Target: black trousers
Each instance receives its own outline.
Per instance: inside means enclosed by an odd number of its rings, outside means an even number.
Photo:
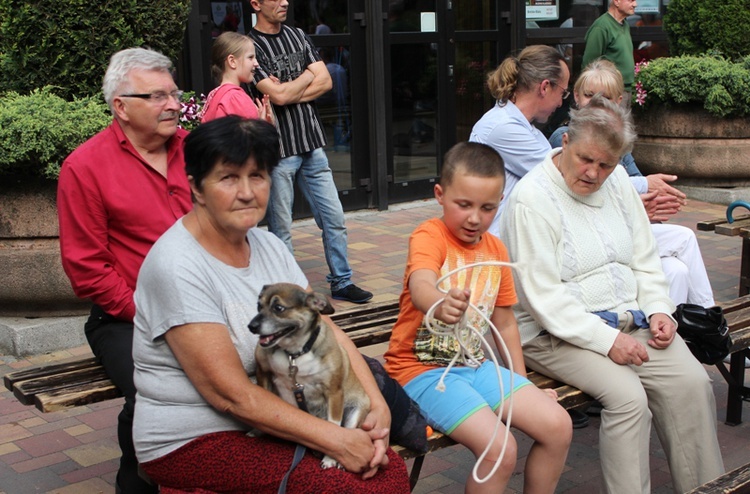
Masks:
[[[158,487],[151,485],[138,475],[138,463],[132,437],[132,430],[136,391],[133,380],[134,366],[132,355],[133,323],[117,319],[103,311],[99,306],[94,306],[84,328],[87,339],[94,354],[104,368],[108,376],[123,393],[125,400],[123,408],[118,417],[118,441],[122,453],[119,471],[117,475],[117,491],[126,494],[158,494]]]

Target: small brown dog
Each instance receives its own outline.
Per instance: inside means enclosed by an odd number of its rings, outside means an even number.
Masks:
[[[273,392],[286,401],[316,416],[347,428],[358,428],[369,412],[370,406],[369,398],[352,368],[347,353],[338,343],[332,329],[321,319],[320,314],[330,314],[334,311],[327,298],[321,294],[307,292],[297,285],[285,283],[264,286],[260,294],[257,314],[248,325],[251,332],[260,336],[259,343],[255,351],[257,380],[259,385]],[[325,455],[321,463],[321,468],[342,467],[333,459]]]

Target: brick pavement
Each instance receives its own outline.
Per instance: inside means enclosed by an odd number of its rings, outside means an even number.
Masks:
[[[119,455],[116,436],[116,418],[121,406],[121,399],[66,411],[44,414],[20,404],[3,388],[0,394],[0,494],[52,493],[71,494],[112,493]],[[393,206],[388,212],[367,211],[348,214],[350,258],[355,273],[354,282],[375,293],[375,301],[396,298],[400,291],[409,234],[417,224],[439,213],[434,200]],[[598,493],[600,473],[598,461],[598,418],[593,417],[589,427],[575,431],[574,440],[557,493]],[[698,237],[717,300],[729,300],[737,294],[740,256],[740,240],[698,231]],[[473,456],[464,448],[457,446],[428,455],[416,493],[463,493],[463,482],[473,466]],[[727,469],[750,462],[750,424],[730,428],[721,422],[725,416],[726,386],[718,372],[711,368],[718,407],[720,441]],[[325,278],[327,272],[317,228],[311,220],[295,223],[294,236],[298,260],[314,289],[328,293]],[[0,356],[0,374],[32,365],[90,354],[87,346],[21,359],[10,356]],[[722,216],[725,207],[697,201],[692,201],[673,221],[693,228],[698,220]],[[653,492],[671,492],[670,478],[663,451],[654,437],[651,458]],[[516,474],[511,481],[508,492],[521,492],[523,480],[522,468],[531,443],[519,432],[519,460]],[[334,306],[343,307],[348,303],[334,301]]]

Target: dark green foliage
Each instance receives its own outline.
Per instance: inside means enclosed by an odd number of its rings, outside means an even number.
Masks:
[[[181,50],[191,0],[103,0],[96,2],[85,0],[0,0],[0,92],[15,91],[22,93],[49,85],[59,88],[58,95],[68,99],[77,96],[99,95],[103,76],[111,55],[121,49],[139,46],[147,46],[161,52],[174,61]]]
[[[668,33],[672,55],[695,55],[710,51],[717,52],[731,59],[738,60],[750,54],[750,0],[671,0],[664,17],[664,29]]]
[[[718,56],[705,55],[700,57],[690,56],[661,58],[650,61],[636,76],[636,95],[639,91],[638,82],[646,93],[645,108],[656,104],[694,104],[703,106],[708,112],[721,117],[750,115],[750,55],[740,62],[733,62]]]
[[[104,128],[111,122],[112,118],[108,108],[101,96],[80,98],[68,101],[54,94],[50,86],[23,96],[13,92],[5,94],[0,100],[0,176],[37,177],[57,178],[62,161],[80,144]]]

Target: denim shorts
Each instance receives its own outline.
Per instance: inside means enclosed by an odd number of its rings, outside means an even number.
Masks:
[[[465,367],[453,367],[443,380],[446,387],[444,392],[438,391],[436,387],[446,368],[432,369],[417,376],[404,386],[405,391],[420,407],[429,424],[437,430],[450,434],[469,417],[486,405],[496,412],[500,404],[500,387],[495,366],[491,360],[486,360],[479,368]],[[513,392],[532,383],[525,378],[501,366],[500,370],[503,381],[503,389],[506,400],[511,392],[511,373],[513,377]]]

